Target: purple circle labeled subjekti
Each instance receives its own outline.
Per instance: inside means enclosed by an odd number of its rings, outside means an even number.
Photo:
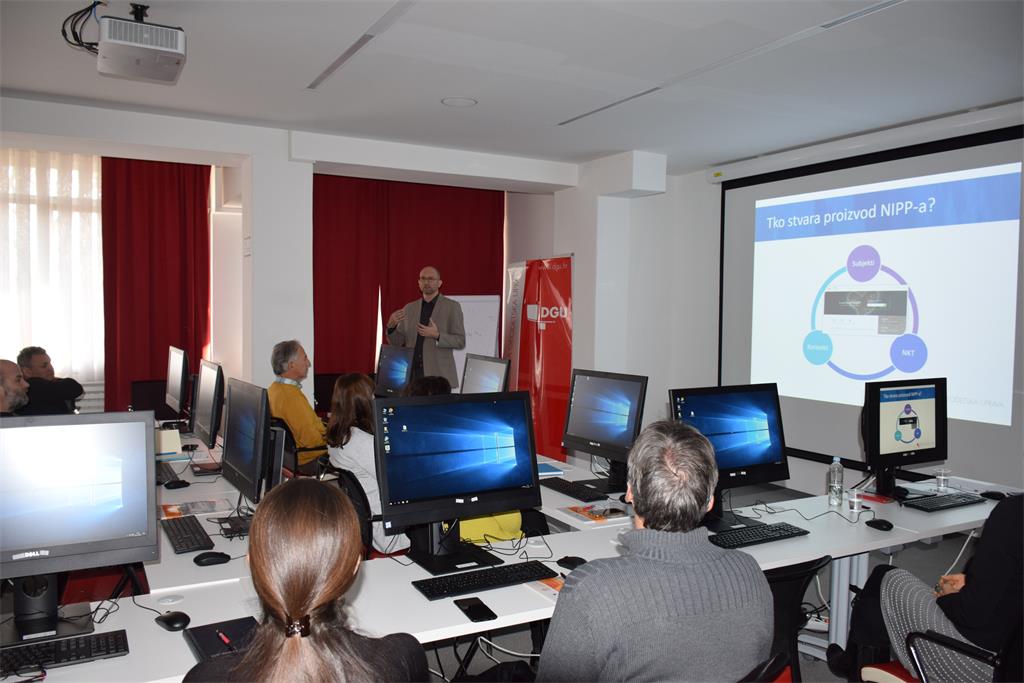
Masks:
[[[909,415],[911,413],[912,409],[912,408],[910,404],[906,404],[904,408],[904,413]]]
[[[912,373],[921,369],[927,361],[928,352],[924,341],[915,334],[904,334],[895,339],[890,348],[890,360],[897,370],[907,373]]]
[[[871,280],[878,272],[881,266],[880,256],[877,250],[873,247],[869,245],[860,245],[850,252],[847,261],[847,270],[850,276],[855,280],[859,282],[866,282]]]

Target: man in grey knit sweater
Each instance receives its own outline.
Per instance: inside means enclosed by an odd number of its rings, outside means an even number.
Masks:
[[[627,497],[634,505],[636,528],[622,535],[622,557],[593,560],[570,573],[560,594],[540,660],[538,681],[737,681],[768,657],[773,636],[773,602],[769,585],[753,557],[739,551],[721,549],[709,542],[707,529],[698,526],[712,504],[717,475],[713,448],[706,438],[690,426],[667,421],[653,423],[641,433],[630,452]]]

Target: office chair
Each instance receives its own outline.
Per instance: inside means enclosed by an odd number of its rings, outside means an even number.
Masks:
[[[993,681],[1024,681],[1024,668],[1022,668],[1022,625],[1018,623],[1006,644],[996,653],[978,647],[970,643],[947,636],[931,630],[923,632],[912,632],[907,635],[906,646],[916,673],[916,677],[905,669],[898,661],[864,666],[861,670],[861,680],[881,683],[909,683],[918,681],[928,683],[925,661],[920,646],[922,641],[929,642],[982,662],[993,667]]]
[[[300,472],[298,462],[299,454],[307,452],[324,450],[323,446],[311,447],[297,447],[294,437],[287,425],[282,419],[274,417],[270,422],[274,427],[278,427],[283,430],[285,437],[283,469],[284,477],[288,479],[301,476],[310,476]]]
[[[779,651],[758,665],[742,678],[738,683],[782,683],[790,681],[789,656],[786,651]]]
[[[330,463],[328,456],[321,456],[318,460],[321,475],[330,474],[335,475],[337,484],[342,491],[350,500],[358,518],[361,540],[364,551],[363,555],[364,559],[371,559],[375,552],[373,545],[372,523],[381,520],[381,516],[372,514],[368,499],[362,486],[354,474],[349,470],[337,467]],[[383,553],[378,555],[384,557]]]
[[[798,682],[802,680],[799,667],[798,636],[799,632],[807,623],[808,617],[803,611],[801,605],[810,582],[819,571],[830,563],[832,558],[827,555],[819,559],[799,564],[766,571],[764,573],[772,591],[774,606],[774,635],[771,653],[786,652],[788,655],[792,680]]]

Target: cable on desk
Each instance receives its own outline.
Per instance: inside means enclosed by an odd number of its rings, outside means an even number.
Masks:
[[[138,603],[135,598],[134,594],[130,596],[132,601],[135,606],[152,612],[158,615],[158,616],[163,614],[157,610]]]
[[[794,512],[806,521],[810,521],[829,514],[835,514],[848,523],[855,525],[859,523],[861,515],[865,513],[871,513],[873,518],[877,516],[874,509],[864,508],[856,512],[856,516],[854,520],[850,520],[841,512],[837,510],[831,509],[811,517],[806,517],[803,513],[796,509],[788,508],[783,508],[773,509],[768,503],[758,500],[750,509],[756,513],[756,506],[761,504],[766,514],[776,514],[786,512]],[[757,519],[761,519],[760,515],[758,515]]]

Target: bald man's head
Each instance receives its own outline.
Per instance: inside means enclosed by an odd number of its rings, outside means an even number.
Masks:
[[[14,412],[28,403],[28,384],[23,377],[19,366],[10,360],[0,359],[0,412]]]

